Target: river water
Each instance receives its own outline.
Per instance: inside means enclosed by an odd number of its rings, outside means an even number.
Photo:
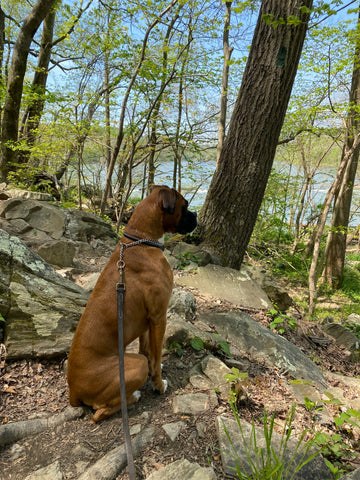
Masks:
[[[182,167],[182,193],[189,202],[192,208],[199,210],[204,203],[215,167],[215,161],[202,161],[204,162],[190,164],[184,163]],[[334,178],[337,169],[324,167],[316,173],[311,189],[311,195],[307,198],[306,203],[308,210],[307,215],[311,215],[315,206],[323,203]],[[287,197],[292,197],[300,194],[302,180],[296,173],[297,168],[290,169],[289,165],[282,163],[274,163],[274,170],[285,178],[289,173],[291,176],[291,183],[296,185],[296,192],[291,192],[291,186]],[[164,162],[157,168],[155,176],[155,183],[172,186],[173,170],[173,166],[172,162]],[[360,176],[358,175],[354,188],[351,225],[356,226],[360,224]],[[132,197],[141,197],[141,186],[133,190]],[[139,178],[143,175],[143,171],[138,171]],[[288,210],[290,212],[290,204]]]

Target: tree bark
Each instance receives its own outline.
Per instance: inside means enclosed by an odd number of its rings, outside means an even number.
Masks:
[[[221,92],[220,113],[218,128],[218,133],[217,156],[216,162],[218,164],[223,146],[224,141],[225,137],[226,126],[227,104],[227,95],[230,63],[231,56],[233,49],[229,45],[229,34],[231,15],[231,10],[232,2],[225,2],[226,9],[226,13],[224,25],[223,38],[223,43],[224,61],[223,65],[222,88]]]
[[[349,162],[339,189],[336,193],[330,231],[327,240],[325,265],[323,273],[323,279],[335,289],[340,288],[342,281],[345,262],[345,257],[347,241],[347,233],[349,222],[354,183],[358,165],[360,144],[356,142],[356,138],[359,134],[359,127],[360,89],[360,41],[358,37],[356,44],[351,87],[349,98],[349,110],[346,128],[346,137],[342,156],[349,156]],[[359,11],[358,24],[358,32],[360,25],[360,13]]]
[[[319,264],[321,238],[326,224],[326,220],[335,194],[343,180],[346,170],[349,165],[349,159],[351,155],[351,152],[346,152],[342,157],[340,164],[337,171],[335,179],[326,196],[324,203],[324,207],[320,215],[315,232],[313,254],[309,272],[309,315],[313,314],[315,309],[317,290],[317,280],[322,267]],[[354,140],[354,147],[359,148],[360,146],[360,137],[358,134]]]
[[[151,123],[150,144],[150,151],[148,163],[148,170],[147,193],[149,194],[154,184],[155,172],[156,169],[155,164],[155,157],[158,133],[157,132],[159,115],[163,93],[166,81],[168,61],[168,49],[170,37],[172,31],[176,21],[179,17],[179,13],[177,12],[171,21],[167,29],[163,43],[162,62],[162,67],[160,91],[161,92],[155,105],[153,111],[153,115]]]
[[[27,163],[30,154],[29,149],[34,145],[39,125],[45,102],[44,95],[45,93],[52,47],[54,29],[56,13],[56,8],[52,8],[44,19],[43,25],[43,29],[37,67],[34,76],[31,89],[35,95],[35,99],[29,105],[24,115],[23,122],[19,136],[21,140],[25,140],[27,149],[20,152],[19,157],[19,163]]]
[[[18,133],[19,115],[25,74],[30,46],[34,36],[40,25],[57,0],[38,0],[24,21],[14,47],[9,75],[6,95],[3,114],[1,138],[1,148],[0,177],[0,181],[6,181],[11,165],[17,163],[17,154],[16,145],[18,138]]]
[[[2,84],[4,80],[3,77],[3,59],[4,55],[5,37],[5,14],[0,5],[0,84]],[[0,131],[1,133],[2,119],[2,107],[0,104]]]
[[[312,6],[312,0],[263,0],[241,86],[222,151],[200,218],[200,235],[203,241],[219,254],[224,264],[236,268],[240,267],[257,218],[272,165],[278,140],[288,104],[309,21],[309,10]],[[302,21],[297,25],[287,24],[286,19],[293,15]],[[272,26],[271,21],[277,23]]]

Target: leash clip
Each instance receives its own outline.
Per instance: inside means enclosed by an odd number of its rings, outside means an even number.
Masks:
[[[126,248],[125,244],[120,243],[120,255],[119,259],[116,264],[119,271],[119,281],[116,285],[117,290],[121,290],[125,291],[125,285],[123,282],[123,271],[126,265],[124,260],[123,259],[124,248]]]
[[[125,283],[119,282],[116,285],[117,292],[118,291],[125,291],[126,287],[125,288]]]

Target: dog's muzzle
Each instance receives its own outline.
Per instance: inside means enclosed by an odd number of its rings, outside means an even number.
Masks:
[[[197,225],[197,213],[195,212],[188,211],[185,206],[179,223],[176,229],[177,233],[184,234],[192,232],[196,227]]]

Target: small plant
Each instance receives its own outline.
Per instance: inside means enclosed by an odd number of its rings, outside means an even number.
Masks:
[[[196,263],[198,265],[201,261],[201,259],[194,254],[190,252],[184,252],[186,253],[182,253],[177,256],[178,260],[178,268],[183,270],[184,269],[192,263]]]
[[[181,357],[183,355],[184,351],[184,349],[182,345],[177,342],[174,342],[169,345],[168,350],[170,353],[174,353],[179,357]]]
[[[199,351],[205,350],[205,345],[203,340],[199,337],[194,337],[194,338],[190,340],[190,344],[194,350]]]
[[[304,400],[305,408],[310,412],[314,412],[312,413],[318,412],[323,410],[323,405],[319,405],[316,401],[312,401],[309,397],[305,397]]]
[[[231,370],[232,373],[224,375],[224,379],[231,384],[231,389],[229,393],[229,400],[230,404],[237,405],[240,397],[243,392],[247,397],[247,394],[245,390],[246,384],[248,380],[248,372],[240,372],[235,366]]]
[[[289,442],[293,435],[293,423],[296,407],[294,404],[287,417],[282,431],[280,443],[276,452],[273,444],[273,440],[276,412],[269,417],[266,411],[264,412],[263,423],[263,435],[265,442],[265,446],[261,447],[254,422],[252,422],[250,434],[246,435],[241,423],[238,412],[234,403],[230,403],[238,425],[241,436],[242,446],[241,450],[245,452],[246,460],[241,460],[236,447],[224,425],[225,432],[228,438],[233,451],[229,454],[236,460],[236,475],[239,480],[291,480],[305,465],[319,454],[319,450],[312,453],[310,451],[314,444],[313,436],[307,439],[309,433],[306,428],[298,438],[295,446],[289,447]]]
[[[222,357],[225,356],[231,357],[230,348],[229,343],[224,340],[219,340],[218,342],[215,335],[215,342],[208,341],[204,342],[201,338],[197,336],[190,340],[190,344],[194,350],[199,351],[203,351],[207,350],[214,354],[214,355]]]
[[[296,330],[295,329],[297,325],[296,321],[291,317],[282,313],[275,309],[271,309],[268,313],[272,316],[273,320],[270,324],[270,328],[277,331],[277,332],[281,334],[285,333],[285,332],[288,327],[292,330]]]

